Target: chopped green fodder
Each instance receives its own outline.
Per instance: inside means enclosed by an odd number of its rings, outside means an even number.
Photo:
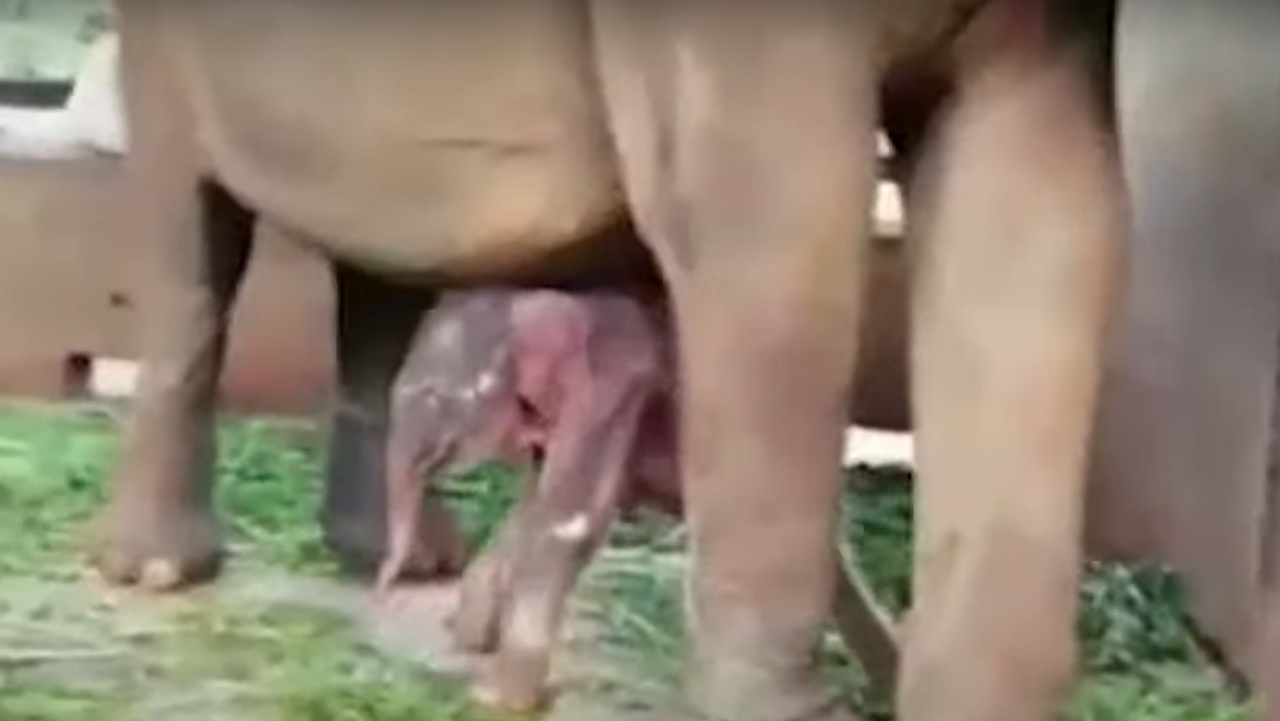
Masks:
[[[13,407],[0,409],[0,573],[0,719],[7,721],[149,721],[164,718],[282,721],[439,721],[468,718],[460,689],[373,650],[337,614],[269,605],[198,603],[137,629],[99,606],[55,601],[82,573],[77,559],[85,524],[106,498],[107,474],[118,451],[118,424],[106,413],[80,408]],[[1077,626],[1083,643],[1081,682],[1063,718],[1078,721],[1244,721],[1248,707],[1200,649],[1187,619],[1181,590],[1173,575],[1158,567],[1089,564]],[[617,525],[609,545],[584,578],[578,602],[592,630],[592,647],[602,654],[599,687],[617,707],[643,706],[675,687],[683,644],[682,580],[687,569],[683,529],[668,519],[642,513]],[[220,423],[217,498],[237,566],[317,576],[333,571],[317,522],[322,487],[321,438],[312,430],[261,420]],[[911,527],[910,474],[862,471],[852,472],[842,506],[843,549],[887,608],[898,613],[910,603]],[[514,501],[519,488],[511,470],[483,466],[451,476],[438,491],[458,512],[467,531],[487,539]],[[855,705],[879,717],[884,705],[865,699],[857,668],[834,638],[822,650],[823,665]]]
[[[1223,673],[1212,664],[1198,644],[1188,618],[1181,589],[1173,573],[1157,566],[1090,563],[1083,583],[1077,627],[1082,643],[1082,679],[1063,717],[1072,721],[1244,721],[1249,708]],[[681,598],[683,559],[680,535],[658,526],[647,541],[638,541],[634,527],[621,532],[633,538],[628,548],[611,551],[612,561],[601,564],[590,579],[591,590],[604,595],[600,616],[609,626],[603,637],[626,661],[643,663],[653,671],[650,678],[672,683],[676,680],[683,632]],[[848,541],[846,551],[884,606],[897,614],[909,604],[912,525],[910,473],[860,469],[852,472],[842,506],[843,535]],[[823,659],[832,679],[846,688],[851,703],[873,717],[885,716],[883,702],[864,698],[864,684],[857,666],[833,636],[823,650]]]

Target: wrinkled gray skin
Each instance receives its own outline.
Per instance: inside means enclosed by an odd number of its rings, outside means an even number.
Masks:
[[[840,450],[855,362],[874,174],[879,95],[908,63],[947,79],[956,91],[936,113],[919,157],[913,200],[912,395],[919,465],[916,602],[906,626],[897,715],[904,721],[1022,721],[1050,718],[1072,675],[1084,471],[1123,213],[1116,161],[1082,64],[1052,27],[1043,0],[759,0],[477,0],[467,3],[334,0],[120,0],[135,229],[154,245],[142,309],[143,377],[123,456],[93,555],[108,579],[170,588],[212,574],[222,554],[211,506],[214,401],[231,309],[259,213],[334,260],[338,294],[340,391],[330,475],[380,479],[390,384],[429,292],[451,284],[602,282],[635,269],[641,244],[616,230],[629,209],[674,299],[681,384],[681,464],[695,573],[690,577],[687,708],[661,718],[730,718],[743,721],[848,721],[820,680],[813,661],[833,597]],[[382,522],[381,498],[339,482],[327,493],[326,537],[338,547],[357,547]]]

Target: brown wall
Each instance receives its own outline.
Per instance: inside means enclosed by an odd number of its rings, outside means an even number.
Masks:
[[[117,231],[116,164],[96,160],[76,163],[0,162],[0,393],[52,395],[60,391],[62,360],[68,352],[82,352],[129,357],[133,349],[127,258],[133,252],[127,238]]]
[[[119,161],[110,158],[67,162],[31,162],[0,160],[0,394],[57,398],[63,393],[63,360],[72,352],[134,359],[137,354],[131,281],[138,271],[137,243],[125,230],[121,215]],[[322,264],[264,227],[233,323],[233,341],[223,385],[224,402],[232,409],[278,412],[315,410],[327,395],[332,366],[330,277]]]

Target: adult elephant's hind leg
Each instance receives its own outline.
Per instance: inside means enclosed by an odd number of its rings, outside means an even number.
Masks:
[[[681,355],[683,472],[694,565],[687,608],[692,648],[686,693],[700,717],[749,721],[829,721],[849,718],[819,681],[813,655],[831,611],[837,562],[834,543],[842,431],[855,360],[857,318],[874,167],[874,98],[870,64],[849,35],[858,24],[846,16],[852,3],[803,1],[787,3],[610,3],[598,15],[607,100],[625,164],[628,190],[644,231],[660,260],[673,297]]]
[[[326,544],[335,552],[347,570],[365,577],[376,574],[388,550],[387,495],[385,477],[392,385],[421,316],[430,307],[431,295],[420,289],[399,286],[347,266],[334,265],[337,298],[338,400],[331,419],[326,488],[322,519]],[[409,577],[431,576],[439,572],[439,561],[449,554],[435,550],[456,547],[451,520],[438,503],[423,508],[421,541],[410,544],[416,550],[404,559],[398,575]],[[431,541],[436,531],[440,532],[439,544]]]
[[[224,356],[231,307],[250,254],[253,217],[220,186],[201,177],[190,122],[168,64],[156,60],[146,42],[159,36],[139,13],[126,18],[122,36],[122,53],[131,72],[124,74],[133,148],[126,162],[131,207],[127,219],[138,236],[147,272],[141,291],[142,372],[139,391],[126,434],[123,456],[116,470],[110,502],[95,525],[90,558],[110,583],[138,583],[158,591],[210,578],[219,568],[222,550],[212,508],[215,399]]]
[[[1084,467],[1100,368],[1100,350],[1119,250],[1120,189],[1111,144],[1099,128],[1081,72],[1040,52],[993,62],[965,79],[957,104],[945,115],[940,141],[924,168],[923,230],[914,287],[912,360],[918,434],[917,532],[914,605],[907,622],[898,712],[902,721],[1048,721],[1071,680],[1075,655],[1074,620],[1080,562]]]

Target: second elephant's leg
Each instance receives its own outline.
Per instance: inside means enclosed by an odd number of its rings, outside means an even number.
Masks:
[[[921,234],[914,289],[912,355],[918,463],[915,594],[906,625],[898,713],[902,721],[1049,721],[1072,680],[1075,656],[1074,616],[1081,559],[1083,480],[1101,361],[1101,347],[1120,250],[1123,193],[1110,139],[1100,127],[1082,71],[1042,48],[1027,48],[970,69],[963,75],[956,104],[945,112],[939,140],[922,168]]]
[[[1130,556],[1158,549],[1186,576],[1192,613],[1259,685],[1255,690],[1267,705],[1258,718],[1280,719],[1280,635],[1265,636],[1259,620],[1280,621],[1280,490],[1276,473],[1280,407],[1277,380],[1280,357],[1280,96],[1275,82],[1280,76],[1280,4],[1197,0],[1165,4],[1123,2],[1117,30],[1117,105],[1134,218],[1129,281],[1109,352],[1090,501],[1091,541],[1102,540],[1106,551]],[[1272,599],[1265,614],[1257,613],[1260,595]]]
[[[385,466],[389,428],[390,390],[422,314],[430,306],[430,295],[419,289],[399,287],[352,268],[338,265],[334,269],[337,298],[338,401],[332,415],[323,512],[324,538],[348,570],[364,575],[376,573],[387,552],[387,532]],[[435,553],[407,558],[400,574],[407,576],[435,574],[437,567]],[[443,509],[435,508],[422,514],[427,521]]]

